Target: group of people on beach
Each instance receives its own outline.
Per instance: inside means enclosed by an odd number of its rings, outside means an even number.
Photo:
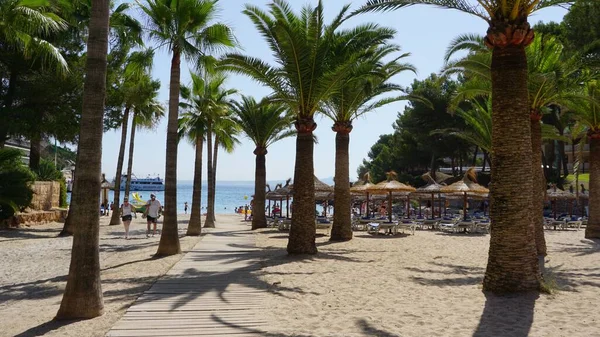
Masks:
[[[149,238],[150,236],[151,225],[153,225],[152,234],[153,238],[155,236],[157,227],[157,221],[162,211],[162,206],[161,202],[157,199],[155,194],[150,194],[150,200],[147,201],[144,212],[142,217],[147,219],[147,228],[146,237]],[[129,203],[129,200],[126,196],[123,203],[120,208],[120,213],[122,221],[124,225],[125,231],[125,239],[129,241],[129,230],[131,222],[133,217],[137,218],[136,211],[135,207]]]

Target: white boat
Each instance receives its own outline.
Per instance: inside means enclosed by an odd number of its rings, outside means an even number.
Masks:
[[[130,189],[132,191],[164,191],[164,185],[163,180],[159,177],[152,177],[148,176],[147,178],[138,178],[132,174]],[[121,178],[120,190],[125,190],[127,179],[127,175],[123,174]]]

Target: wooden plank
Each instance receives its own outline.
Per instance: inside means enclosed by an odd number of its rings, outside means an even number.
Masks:
[[[262,252],[254,245],[254,237],[246,225],[230,224],[210,231],[203,239],[133,304],[106,336],[124,337],[145,336],[258,336],[266,334],[261,328],[269,324],[264,318],[264,303],[268,285],[258,279],[255,273],[261,269]]]

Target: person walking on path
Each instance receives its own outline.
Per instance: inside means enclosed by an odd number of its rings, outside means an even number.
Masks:
[[[155,193],[150,195],[151,198],[146,205],[145,215],[147,219],[147,237],[149,237],[150,229],[151,224],[153,224],[153,229],[152,236],[156,235],[157,220],[159,216],[159,212],[161,211],[162,207],[160,201],[156,199]]]
[[[188,202],[185,202],[184,205],[184,210],[185,214],[187,214],[188,208]]]
[[[125,239],[129,241],[129,232],[130,224],[132,220],[132,216],[133,216],[137,217],[135,213],[135,209],[133,205],[132,205],[128,202],[128,198],[124,198],[124,203],[121,205],[120,210],[121,215],[123,224],[124,224],[125,230]]]

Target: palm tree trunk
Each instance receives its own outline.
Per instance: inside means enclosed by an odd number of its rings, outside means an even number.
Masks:
[[[212,185],[211,204],[212,206],[208,215],[211,216],[213,221],[216,222],[215,210],[216,198],[216,193],[217,167],[218,159],[217,161],[219,146],[219,138],[216,134],[215,137],[213,147],[213,169],[212,173],[213,173]]]
[[[477,146],[475,146],[475,149],[473,157],[472,166],[476,166],[477,162],[477,157],[479,149],[479,147]]]
[[[254,152],[256,156],[255,163],[256,161],[255,174],[255,183],[254,202],[252,212],[252,229],[265,228],[267,227],[265,214],[266,182],[266,160],[267,148],[257,147]]]
[[[311,118],[304,120],[298,120],[296,123],[297,130],[295,168],[294,177],[294,210],[292,214],[292,220],[287,248],[288,254],[317,254],[317,249],[315,241],[316,237],[315,210],[314,175],[313,157],[314,155],[314,146],[313,131],[316,127],[315,121]]]
[[[119,209],[120,202],[121,178],[123,167],[127,134],[128,128],[129,116],[130,108],[128,105],[125,109],[124,114],[122,120],[122,129],[121,140],[118,157],[116,173],[115,177],[114,190],[114,208],[109,225],[117,225],[121,224],[120,212],[114,210]]]
[[[338,128],[334,125],[334,131],[336,131],[335,175],[334,198],[334,213],[333,224],[331,232],[330,241],[347,241],[352,239],[353,235],[351,224],[351,205],[349,169],[349,133],[351,128],[342,129],[342,127]]]
[[[565,142],[559,140],[558,144],[558,148],[560,161],[560,165],[562,166],[562,172],[563,172],[562,176],[566,177],[569,173],[568,169],[568,165],[565,150]],[[563,134],[561,131],[560,135],[563,136]],[[561,169],[559,166],[559,173]]]
[[[590,138],[589,165],[590,163],[589,172],[589,203],[588,201],[589,210],[588,224],[585,233],[585,238],[592,239],[596,239],[600,238],[600,207],[597,207],[600,203],[600,135],[596,134],[592,134]]]
[[[70,214],[77,228],[74,234],[70,266],[64,295],[56,319],[92,318],[103,314],[103,297],[100,279],[99,244],[99,214],[98,210],[99,200],[102,148],[104,103],[106,91],[106,80],[109,16],[109,0],[97,0],[92,2],[87,49],[86,74],[83,97],[83,103],[78,146],[76,178],[75,188],[72,194]]]
[[[543,221],[543,214],[545,187],[545,182],[542,164],[541,149],[542,145],[541,122],[541,114],[533,114],[531,121],[532,156],[533,183],[532,196],[532,220],[535,232],[535,243],[538,257],[543,257],[547,255],[547,251],[544,233]]]
[[[213,181],[214,177],[213,172],[213,160],[212,156],[213,152],[212,144],[213,146],[212,131],[212,121],[209,119],[207,122],[207,174],[208,178],[207,195],[207,216],[205,221],[204,228],[215,228],[215,223],[214,218],[210,216],[211,212],[210,213],[211,208],[214,208],[212,196],[214,194],[213,185]]]
[[[30,142],[30,152],[29,167],[32,171],[37,172],[39,168],[41,157],[41,135],[39,132],[35,132],[31,137]]]
[[[171,67],[169,97],[169,110],[167,130],[166,153],[165,182],[164,218],[159,245],[156,256],[167,256],[181,253],[178,234],[177,211],[177,162],[178,140],[178,117],[179,105],[180,83],[180,50],[176,47],[174,47]]]
[[[483,151],[483,155],[484,155],[483,159],[482,172],[485,172],[486,166],[486,164],[488,160],[488,156],[487,151]]]
[[[522,193],[522,191],[531,191],[533,187],[532,180],[531,148],[532,149],[527,87],[528,83],[527,61],[524,47],[508,46],[504,48],[497,47],[493,49],[491,70],[492,80],[492,147],[493,151],[491,173],[491,201],[490,214],[492,223],[491,228],[490,247],[487,267],[483,283],[483,290],[499,293],[538,290],[541,282],[535,244],[534,230],[531,220],[532,193]],[[519,168],[519,173],[515,174],[515,168]]]
[[[198,134],[196,141],[196,146],[195,163],[194,174],[193,191],[191,211],[190,218],[186,235],[191,236],[197,236],[201,234],[201,203],[202,181],[202,164],[203,142],[203,136]]]
[[[127,172],[127,179],[125,187],[125,196],[128,197],[130,196],[130,190],[132,173],[133,161],[135,140],[136,126],[136,117],[134,112],[132,123],[132,126],[130,138],[129,151],[128,165]]]

